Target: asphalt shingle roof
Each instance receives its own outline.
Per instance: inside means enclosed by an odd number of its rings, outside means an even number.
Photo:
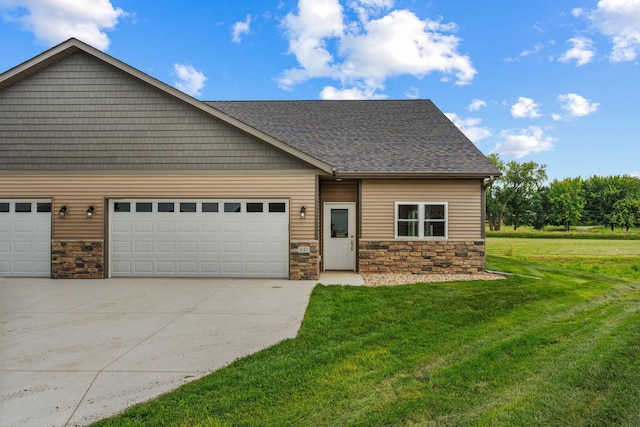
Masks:
[[[205,103],[224,113],[278,140],[334,167],[341,173],[393,173],[483,175],[495,175],[499,173],[488,160],[462,132],[429,100],[381,100],[341,101],[214,101]]]

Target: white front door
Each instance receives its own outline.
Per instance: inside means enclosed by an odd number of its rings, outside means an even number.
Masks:
[[[324,259],[324,270],[344,270],[355,271],[356,248],[355,229],[355,203],[324,203],[324,247],[323,251]]]

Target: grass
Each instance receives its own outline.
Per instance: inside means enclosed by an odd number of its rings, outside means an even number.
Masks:
[[[237,361],[230,366],[150,402],[133,407],[117,417],[101,421],[98,426],[281,426],[285,425],[318,426],[455,426],[640,425],[640,283],[628,278],[616,278],[526,261],[520,258],[488,256],[489,268],[520,274],[501,281],[432,283],[383,288],[316,286],[299,336]]]

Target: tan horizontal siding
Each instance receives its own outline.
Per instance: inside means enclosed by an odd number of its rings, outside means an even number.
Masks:
[[[479,240],[483,237],[481,231],[482,223],[481,180],[471,179],[423,179],[382,180],[370,179],[362,181],[362,239],[369,240],[386,240],[395,238],[394,230],[395,216],[395,202],[448,202],[448,239],[453,240]]]
[[[244,199],[288,199],[290,203],[291,222],[290,220],[291,240],[313,240],[315,235],[315,175],[275,176],[218,176],[106,175],[79,176],[75,175],[35,175],[31,176],[0,176],[0,198],[53,198],[53,238],[63,240],[83,239],[81,240],[103,239],[105,218],[104,213],[104,199],[137,198],[145,198],[200,199],[204,198],[221,199],[227,198]],[[65,219],[59,219],[58,212],[62,205],[67,205],[69,209]],[[94,205],[96,210],[92,219],[86,219],[86,211],[89,205]],[[306,206],[306,219],[301,219],[299,213],[302,205]]]
[[[357,181],[351,181],[339,182],[333,181],[323,181],[321,184],[321,199],[323,203],[328,202],[357,202]]]

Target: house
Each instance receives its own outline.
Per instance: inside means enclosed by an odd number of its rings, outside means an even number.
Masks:
[[[71,39],[0,75],[0,276],[37,276],[57,278],[96,278],[146,276],[177,277],[268,277],[315,280],[323,270],[350,270],[359,272],[472,273],[485,270],[484,208],[484,180],[499,173],[486,158],[429,100],[337,101],[287,101],[201,102],[76,39]]]

